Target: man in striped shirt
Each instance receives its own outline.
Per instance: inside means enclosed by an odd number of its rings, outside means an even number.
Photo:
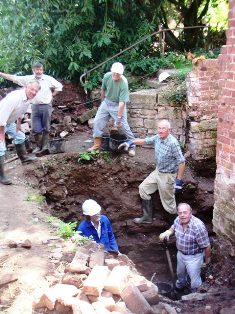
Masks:
[[[177,255],[177,275],[176,288],[182,289],[186,286],[187,280],[187,275],[189,276],[191,284],[191,289],[194,293],[202,283],[200,273],[204,258],[207,265],[210,261],[211,249],[207,230],[203,222],[192,214],[192,210],[189,204],[183,203],[178,204],[178,215],[170,229],[160,234],[159,238],[162,242],[166,237],[167,241],[171,235],[175,234],[176,240],[176,245],[178,250]]]
[[[139,185],[139,193],[142,200],[142,204],[143,216],[139,218],[135,218],[134,222],[138,224],[148,223],[152,223],[152,209],[151,194],[158,190],[163,207],[169,214],[177,214],[175,196],[175,191],[182,189],[183,180],[182,179],[185,168],[185,160],[178,141],[174,136],[170,134],[171,130],[171,126],[169,121],[164,119],[158,123],[158,134],[151,137],[147,137],[143,139],[138,138],[133,140],[130,140],[120,145],[119,148],[125,147],[126,150],[133,145],[143,145],[145,144],[154,145],[155,153],[156,169]]]

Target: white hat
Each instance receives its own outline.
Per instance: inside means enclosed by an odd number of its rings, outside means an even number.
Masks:
[[[89,199],[85,201],[82,205],[83,214],[85,215],[92,216],[98,214],[101,210],[101,206],[95,201],[91,199]]]
[[[124,73],[124,69],[123,65],[119,62],[115,62],[115,64],[114,62],[111,68],[111,72],[114,72],[122,75]]]
[[[168,72],[163,72],[159,75],[158,79],[160,83],[167,79],[170,75]]]

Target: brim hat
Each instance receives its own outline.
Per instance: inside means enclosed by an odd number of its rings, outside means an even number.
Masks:
[[[111,68],[111,72],[117,73],[121,75],[124,73],[124,67],[120,62],[117,62],[113,63],[113,64]]]

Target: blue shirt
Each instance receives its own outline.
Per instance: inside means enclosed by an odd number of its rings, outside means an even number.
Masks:
[[[166,139],[162,139],[157,135],[150,137],[145,138],[145,143],[148,144],[154,144],[155,152],[155,157],[156,165],[159,171],[159,172],[168,173],[177,173],[179,164],[184,163],[185,159],[182,153],[179,143],[175,137],[170,134],[169,134]]]
[[[186,229],[184,230],[180,222],[180,220],[178,216],[174,221],[174,223],[171,228],[174,230],[176,239],[176,243],[177,249],[181,252],[186,255],[195,255],[195,254],[203,252],[203,249],[207,247],[210,243],[209,240],[208,233],[204,224],[201,220],[196,217],[192,215],[192,216]]]
[[[88,237],[92,236],[94,240],[95,241],[104,245],[105,249],[108,251],[114,251],[118,252],[118,246],[115,239],[114,233],[113,233],[111,224],[109,220],[105,215],[101,215],[100,217],[101,229],[101,234],[100,239],[97,232],[97,231],[91,222],[92,221],[84,220],[78,225],[77,231],[80,231],[80,235]]]

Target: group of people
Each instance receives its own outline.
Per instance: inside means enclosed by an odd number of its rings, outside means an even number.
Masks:
[[[165,119],[159,121],[156,135],[142,139],[134,136],[128,124],[126,104],[129,100],[128,82],[124,75],[124,66],[117,61],[111,66],[111,71],[105,74],[102,81],[101,94],[102,101],[95,118],[93,132],[94,144],[88,151],[101,149],[103,131],[110,118],[114,119],[115,126],[126,135],[127,140],[118,148],[126,150],[131,157],[135,156],[137,145],[154,145],[156,168],[139,186],[139,190],[142,206],[143,217],[133,219],[135,224],[148,224],[153,222],[153,210],[151,195],[158,190],[163,207],[173,218],[171,228],[158,236],[161,241],[168,238],[174,234],[176,238],[177,254],[177,278],[176,285],[177,289],[183,289],[187,282],[187,274],[190,278],[192,291],[196,290],[202,283],[200,274],[201,264],[210,262],[210,244],[207,231],[203,222],[193,215],[190,205],[183,203],[176,206],[175,193],[181,191],[183,184],[183,178],[185,167],[185,160],[178,141],[171,133],[171,123]],[[43,74],[43,64],[37,63],[32,67],[33,75],[19,76],[7,74],[0,72],[0,76],[16,83],[24,88],[10,93],[0,101],[0,183],[5,184],[11,184],[11,180],[6,177],[4,171],[4,157],[6,148],[5,141],[5,132],[13,137],[17,153],[22,162],[31,162],[37,159],[35,155],[28,155],[25,148],[25,136],[20,127],[22,116],[28,109],[30,103],[32,107],[32,128],[36,141],[36,147],[33,153],[38,153],[48,149],[48,143],[52,110],[52,97],[62,90],[62,84],[50,76]],[[101,207],[96,201],[89,199],[82,204],[82,208],[85,219],[79,225],[77,230],[81,235],[93,238],[98,243],[102,243],[107,251],[119,253],[118,246],[109,220],[105,215],[101,215]]]
[[[48,145],[52,110],[52,102],[53,98],[58,92],[62,91],[62,84],[50,76],[44,74],[43,64],[39,63],[35,63],[32,68],[33,75],[20,76],[8,74],[0,72],[0,76],[17,84],[23,87],[23,89],[13,91],[10,93],[0,101],[0,182],[5,185],[12,184],[11,180],[6,177],[4,170],[4,164],[6,147],[5,142],[5,134],[10,135],[13,139],[16,149],[17,154],[22,162],[23,163],[27,163],[35,161],[37,158],[36,156],[48,151]],[[25,144],[26,138],[21,129],[21,123],[23,115],[26,113],[31,104],[32,114],[31,118],[32,124],[32,132],[34,135],[36,143],[36,147],[31,155],[27,154]]]

